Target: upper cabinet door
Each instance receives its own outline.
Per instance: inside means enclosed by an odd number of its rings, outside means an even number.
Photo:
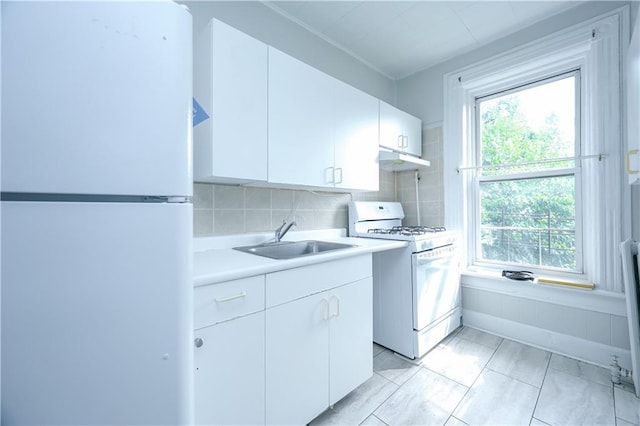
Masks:
[[[640,24],[638,21],[640,18],[640,10],[637,15],[632,37],[627,55],[627,116],[628,138],[628,151],[626,155],[626,170],[630,184],[635,184],[640,183],[640,120],[637,119],[640,115]]]
[[[403,134],[405,138],[405,147],[404,152],[420,157],[422,154],[422,121],[418,118],[403,112]]]
[[[377,191],[379,187],[378,144],[378,108],[379,103],[377,99],[342,82],[335,80],[334,104],[335,132],[335,187],[339,188]]]
[[[422,152],[421,146],[422,144],[422,125],[421,120],[380,100],[380,146],[388,148],[397,151],[410,154],[420,157]]]
[[[196,42],[194,59],[195,67],[194,93],[196,98],[210,117],[194,128],[194,180],[208,182],[234,182],[267,181],[267,110],[268,46],[224,23],[213,19],[207,26]]]
[[[400,115],[400,111],[392,106],[380,100],[379,105],[380,111],[379,132],[380,136],[379,145],[396,151],[403,151],[404,141],[402,137],[402,119]]]
[[[333,123],[332,101],[333,79],[325,74],[269,46],[269,125],[268,180],[272,183],[292,183],[320,187],[333,187],[334,180]]]

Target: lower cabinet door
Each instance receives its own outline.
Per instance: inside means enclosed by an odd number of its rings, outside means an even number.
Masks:
[[[372,343],[373,339],[372,322],[372,278],[366,278],[332,290],[329,295],[330,309],[330,404],[334,404],[372,376],[373,370]]]
[[[306,424],[328,407],[329,385],[328,338],[329,328],[328,313],[329,303],[326,293],[320,293],[274,307],[266,310],[266,422],[273,425]]]
[[[265,314],[263,310],[257,313],[214,325],[195,331],[194,366],[195,405],[194,410],[196,424],[219,425],[246,424],[263,424],[265,420],[265,388],[264,384],[265,370],[265,336],[264,332]]]

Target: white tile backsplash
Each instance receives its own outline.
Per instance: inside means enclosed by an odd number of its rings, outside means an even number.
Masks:
[[[418,193],[421,225],[440,226],[444,225],[444,201],[442,165],[443,161],[443,142],[442,127],[423,128],[422,153],[422,158],[430,161],[431,166],[419,170]],[[401,202],[405,210],[405,225],[418,225],[416,203],[416,186],[415,171],[397,172],[397,201]]]
[[[310,191],[198,183],[194,183],[194,236],[226,235],[236,233],[259,232],[274,229],[295,210],[298,229],[305,230],[328,228],[344,228],[348,227],[347,216],[347,204],[351,199],[365,201],[398,201],[402,203],[406,213],[405,224],[412,225],[417,224],[414,172],[392,172],[381,170],[379,191],[348,194],[315,192]],[[431,166],[420,170],[419,194],[420,200],[420,224],[438,226],[444,224],[442,166],[442,127],[423,129],[423,157],[431,162]]]
[[[380,171],[380,191],[349,194],[345,193],[333,193],[299,190],[279,189],[198,183],[194,183],[194,236],[199,237],[217,235],[270,231],[275,229],[285,220],[295,219],[298,230],[308,230],[334,228],[348,228],[347,205],[351,199],[357,200],[396,201],[395,174],[392,172]]]

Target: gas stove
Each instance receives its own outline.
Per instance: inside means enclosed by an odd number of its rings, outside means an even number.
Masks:
[[[461,308],[456,234],[439,226],[403,226],[404,213],[401,204],[396,202],[351,202],[349,206],[349,235],[355,237],[407,241],[407,247],[373,253],[373,341],[411,359],[422,357],[445,337],[460,326]]]
[[[357,201],[349,204],[349,235],[354,237],[396,240],[409,242],[413,252],[418,252],[448,245],[455,243],[455,233],[451,232],[440,226],[403,226],[404,213],[401,204],[396,202],[363,202]]]

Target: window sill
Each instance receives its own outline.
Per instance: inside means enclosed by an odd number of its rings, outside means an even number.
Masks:
[[[585,309],[603,313],[626,317],[625,294],[597,289],[591,290],[542,284],[529,281],[520,281],[512,280],[502,277],[499,272],[491,271],[465,270],[461,275],[461,283],[462,287],[503,294],[533,300],[556,304],[581,309]]]

